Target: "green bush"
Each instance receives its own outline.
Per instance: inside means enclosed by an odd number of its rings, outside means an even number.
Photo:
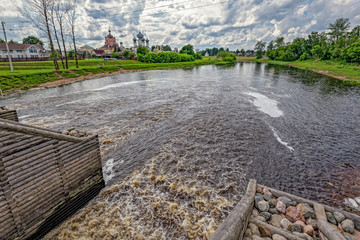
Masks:
[[[312,58],[310,54],[306,52],[305,52],[300,56],[299,60],[302,61],[308,60]]]
[[[142,62],[153,63],[161,63],[180,62],[186,62],[193,61],[196,59],[192,56],[187,54],[179,54],[171,52],[165,52],[155,53],[149,52],[144,55],[146,56],[140,55],[142,54],[138,55],[138,60]]]
[[[194,56],[195,59],[202,59],[202,57],[201,53],[196,53]]]
[[[228,52],[224,51],[220,51],[217,55],[217,58],[222,58],[223,61],[228,62],[235,63],[236,61],[236,56]]]
[[[348,62],[359,63],[360,63],[360,40],[356,41],[358,42],[353,43],[349,46],[344,49],[343,50],[341,56],[342,59]]]

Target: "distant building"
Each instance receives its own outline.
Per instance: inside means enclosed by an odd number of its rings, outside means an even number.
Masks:
[[[106,51],[102,50],[95,49],[91,51],[90,54],[91,56],[95,56],[94,55],[98,58],[101,58],[105,56],[105,52]]]
[[[104,51],[106,56],[107,56],[111,55],[114,50],[117,49],[123,50],[124,49],[123,44],[121,41],[119,46],[118,42],[117,44],[115,37],[111,34],[111,30],[109,28],[109,33],[106,37],[105,35],[105,45],[98,49],[98,50],[102,50]]]
[[[140,30],[139,33],[137,35],[138,40],[137,38],[136,40],[136,37],[134,37],[133,42],[133,48],[134,50],[138,48],[139,47],[143,46],[149,49],[149,38],[145,39],[143,34],[142,34]]]
[[[35,58],[33,59],[40,58],[48,58],[49,56],[49,52],[44,49],[41,45],[37,44],[26,44],[10,43],[8,44],[11,58],[19,58],[17,59],[26,58]],[[7,48],[5,43],[0,43],[0,58],[8,58]]]

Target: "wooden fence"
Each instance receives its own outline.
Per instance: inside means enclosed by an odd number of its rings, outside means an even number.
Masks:
[[[55,131],[30,126],[12,121],[0,119],[0,239],[38,239],[81,207],[96,195],[104,185],[102,174],[102,166],[98,140],[97,136],[79,138],[61,134]]]
[[[2,106],[1,108],[0,106],[0,119],[5,119],[18,122],[18,118],[16,110],[3,110]]]

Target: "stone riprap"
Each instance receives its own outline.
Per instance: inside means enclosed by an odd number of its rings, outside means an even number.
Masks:
[[[243,239],[248,240],[272,240],[298,239],[313,240],[321,239],[317,217],[314,208],[309,203],[297,202],[286,196],[281,196],[275,197],[268,188],[257,187],[257,191],[251,218],[255,220],[249,222],[248,226]],[[326,211],[326,216],[328,224],[342,234],[346,240],[360,240],[360,223],[357,219],[352,220],[345,217],[343,213],[335,211],[334,212]],[[280,231],[274,231],[273,226]],[[291,235],[284,236],[289,233]]]

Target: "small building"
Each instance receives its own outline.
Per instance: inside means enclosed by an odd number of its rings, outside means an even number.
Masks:
[[[10,55],[12,59],[25,59],[29,58],[31,59],[48,58],[49,56],[49,52],[44,49],[41,45],[37,44],[27,44],[9,43],[8,45],[9,47]],[[0,43],[0,58],[8,58],[7,48],[6,47],[6,43]]]
[[[105,51],[103,50],[95,49],[91,51],[90,54],[92,56],[94,55],[98,58],[103,58],[105,55]]]

